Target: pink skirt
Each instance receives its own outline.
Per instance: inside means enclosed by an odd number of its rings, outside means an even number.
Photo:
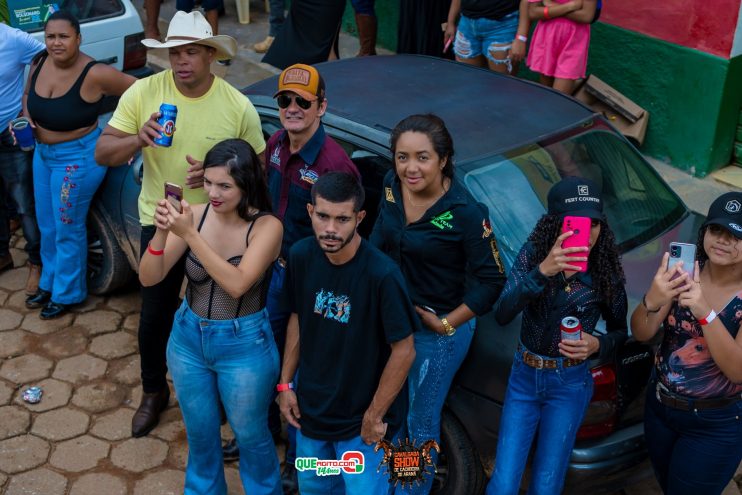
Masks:
[[[590,37],[590,24],[577,23],[565,18],[557,18],[545,21],[541,19],[534,30],[527,58],[527,65],[533,71],[548,76],[564,79],[576,79],[585,78]]]

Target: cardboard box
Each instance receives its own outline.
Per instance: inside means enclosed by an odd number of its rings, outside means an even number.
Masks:
[[[639,146],[643,143],[646,133],[648,123],[649,113],[632,101],[594,75],[590,75],[573,96],[578,100],[588,105],[596,112],[601,114],[625,136],[634,140]]]

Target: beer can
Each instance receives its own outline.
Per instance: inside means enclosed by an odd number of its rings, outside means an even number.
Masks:
[[[581,340],[581,335],[582,327],[578,318],[571,316],[566,316],[562,321],[560,326],[561,332],[561,340]]]
[[[177,114],[177,107],[174,105],[162,103],[159,110],[160,112],[160,116],[157,122],[165,129],[161,132],[161,136],[155,139],[153,143],[163,147],[168,147],[172,145],[173,136]]]

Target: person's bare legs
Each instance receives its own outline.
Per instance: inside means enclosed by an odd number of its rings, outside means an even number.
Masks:
[[[145,27],[145,38],[160,40],[161,32],[160,34],[158,23],[159,15],[161,4],[161,0],[144,0],[144,4],[146,12]]]
[[[214,36],[218,35],[218,23],[219,9],[214,9],[205,11],[205,17],[212,29],[212,33]]]
[[[542,74],[539,74],[539,80],[540,84],[541,84],[548,87],[552,87],[554,83],[554,78],[550,76],[546,76]]]
[[[472,58],[462,58],[458,56],[455,57],[455,60],[458,62],[478,67],[486,67],[486,61],[484,56],[480,55]]]
[[[511,66],[509,58],[510,56],[510,49],[511,43],[501,43],[503,44],[491,43],[488,49],[489,55],[496,60],[487,59],[487,64],[490,70],[504,74],[510,74],[509,70]]]
[[[572,95],[575,87],[576,81],[572,79],[554,78],[553,83],[553,88],[568,95]]]

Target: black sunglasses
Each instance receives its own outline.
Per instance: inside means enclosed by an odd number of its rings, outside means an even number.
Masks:
[[[292,101],[295,101],[297,105],[302,109],[306,110],[310,108],[312,104],[312,102],[298,95],[294,96],[285,94],[279,94],[276,99],[278,105],[280,109],[285,109],[289,107]]]

